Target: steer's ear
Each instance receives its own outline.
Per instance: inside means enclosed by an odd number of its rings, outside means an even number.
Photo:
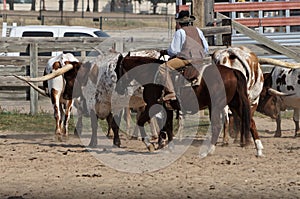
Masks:
[[[96,84],[97,83],[98,75],[98,69],[97,65],[94,65],[91,70],[90,74],[90,78],[93,83]]]
[[[52,66],[53,70],[57,70],[57,69],[61,68],[61,66],[60,62],[56,61],[58,62],[54,62]]]

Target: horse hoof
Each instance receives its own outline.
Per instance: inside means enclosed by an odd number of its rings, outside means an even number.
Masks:
[[[223,142],[221,146],[224,147],[230,146],[229,145],[229,143],[227,142]]]
[[[199,156],[201,157],[199,158],[204,158],[208,156],[209,155],[215,154],[214,153],[215,149],[215,145],[214,145],[208,144],[210,145],[205,145],[201,146]]]
[[[257,153],[256,157],[261,158],[265,157],[265,155],[261,152],[257,152]]]
[[[155,148],[153,144],[152,143],[148,145],[147,148],[149,152],[154,152],[155,150]]]
[[[120,148],[121,144],[120,140],[114,140],[113,144],[118,147]]]

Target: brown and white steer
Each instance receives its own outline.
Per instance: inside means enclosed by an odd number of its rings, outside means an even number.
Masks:
[[[72,108],[73,106],[73,101],[72,97],[73,87],[76,75],[81,65],[78,59],[68,52],[67,54],[61,54],[57,56],[52,58],[48,61],[44,71],[44,75],[47,75],[63,67],[68,64],[71,64],[73,67],[73,69],[67,72],[52,79],[43,82],[44,89],[51,99],[54,111],[54,115],[56,123],[55,133],[58,135],[68,135],[68,126]]]
[[[73,88],[74,83],[76,75],[81,65],[78,59],[76,59],[72,54],[68,53],[66,54],[61,54],[52,58],[48,61],[44,71],[44,76],[35,78],[16,76],[14,76],[26,82],[40,93],[51,98],[52,103],[54,111],[54,115],[56,122],[55,135],[68,135],[68,125],[73,104],[72,96]],[[43,90],[30,82],[43,82],[44,90]]]
[[[295,125],[295,136],[299,135],[299,122],[300,100],[300,69],[294,69],[282,67],[274,67],[270,73],[265,73],[264,76],[265,77],[263,90],[261,94],[257,111],[262,113],[276,120],[277,128],[276,127],[275,137],[281,137],[281,117],[280,112],[284,111],[288,108],[292,108],[294,111],[293,118]]]
[[[242,47],[230,47],[226,49],[222,50],[218,50],[213,53],[212,57],[213,61],[217,64],[221,64],[234,69],[241,71],[244,75],[246,79],[247,83],[247,92],[251,107],[251,125],[250,129],[258,138],[258,133],[256,127],[253,117],[255,111],[258,105],[260,94],[263,88],[264,79],[260,64],[258,58],[255,53],[254,53],[249,49],[245,47],[241,46]],[[228,135],[227,128],[225,128],[224,133],[224,137],[223,141],[226,145],[228,142]],[[258,149],[263,149],[263,146],[260,140],[256,138],[255,143]],[[225,108],[225,115],[229,115],[226,112]],[[230,119],[227,117],[227,122]]]

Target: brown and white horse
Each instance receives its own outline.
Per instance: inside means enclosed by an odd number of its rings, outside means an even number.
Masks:
[[[184,98],[180,100],[182,107],[188,107],[190,96],[196,96],[198,107],[192,107],[198,110],[190,110],[196,112],[197,112],[208,107],[210,113],[210,117],[212,129],[212,136],[211,145],[207,152],[211,152],[213,151],[222,127],[220,119],[226,105],[228,105],[232,111],[235,111],[242,121],[241,130],[243,137],[247,138],[250,130],[250,105],[247,96],[247,83],[245,77],[240,71],[229,68],[220,64],[216,65],[212,64],[201,68],[201,74],[200,84],[192,87],[192,92],[186,93],[184,94]],[[152,111],[151,116],[149,111],[152,106],[158,103],[163,91],[163,85],[153,84],[159,65],[164,62],[154,58],[134,56],[125,56],[116,69],[118,78],[118,83],[116,89],[117,92],[122,93],[129,82],[134,79],[142,84],[144,87],[143,97],[146,103],[145,111],[142,113],[138,121],[142,134],[143,140],[150,151],[153,148],[146,136],[144,128],[144,124],[156,113]],[[169,144],[173,139],[172,125],[173,115],[173,111],[167,111],[167,117],[165,125],[165,129],[167,132]],[[262,154],[261,149],[257,148],[257,153],[258,155]],[[256,135],[252,135],[254,139],[260,139]],[[245,141],[250,142],[250,140]]]

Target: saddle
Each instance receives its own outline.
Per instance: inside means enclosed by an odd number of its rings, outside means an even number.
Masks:
[[[201,81],[203,72],[205,68],[209,65],[203,61],[200,61],[195,64],[196,63],[192,63],[186,66],[180,68],[175,71],[171,72],[171,78],[173,79],[173,83],[176,90],[177,96],[178,94],[179,99],[186,99],[184,100],[179,100],[180,105],[182,113],[184,114],[189,113],[193,114],[197,113],[198,109],[196,108],[198,103],[193,90],[192,87],[197,86],[199,86]]]
[[[198,82],[198,77],[200,76],[200,72],[195,67],[191,65],[186,65],[188,66],[185,66],[176,70],[189,82],[193,85],[195,85],[196,82]]]

